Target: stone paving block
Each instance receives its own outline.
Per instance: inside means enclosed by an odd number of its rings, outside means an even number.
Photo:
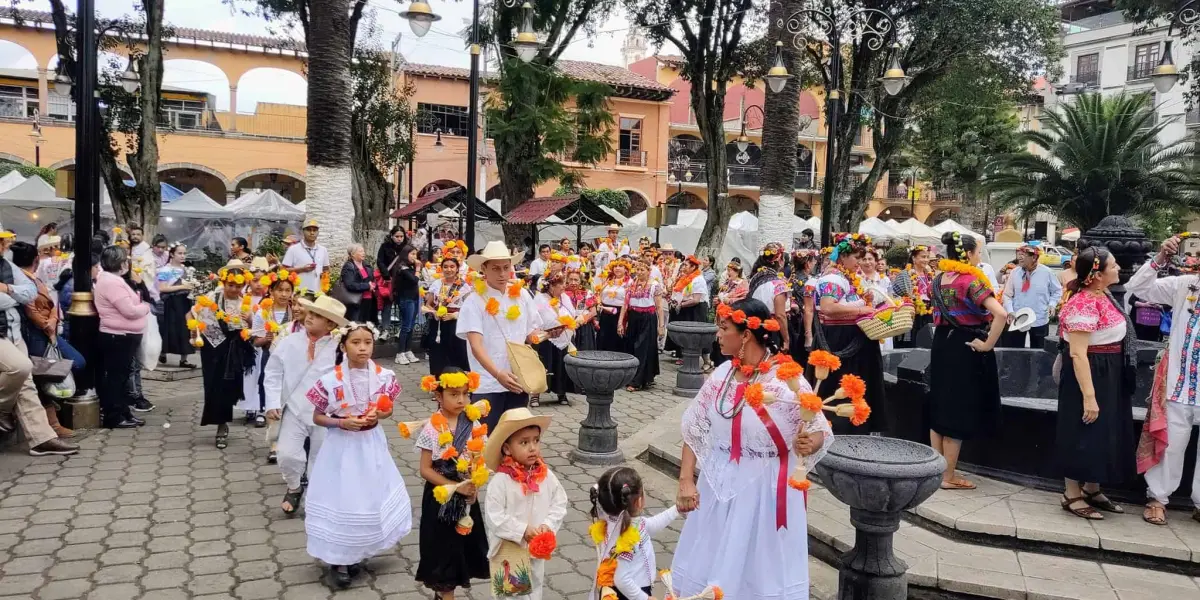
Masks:
[[[42,572],[54,564],[54,558],[49,555],[42,555],[40,556],[35,556],[15,558],[8,561],[2,566],[2,571],[4,575],[11,575],[34,574]]]
[[[1018,559],[1024,576],[1034,578],[1059,581],[1081,585],[1092,585],[1099,582],[1107,586],[1107,577],[1097,562],[1022,552],[1018,552]]]
[[[93,560],[85,560],[67,561],[57,560],[47,573],[48,578],[52,580],[65,580],[81,578],[87,578],[100,569],[99,564]]]
[[[1128,567],[1123,565],[1109,564],[1103,564],[1102,568],[1111,587],[1119,592],[1124,591],[1147,593],[1155,591],[1161,598],[1184,597],[1193,597],[1200,598],[1200,587],[1196,580],[1183,575]]]
[[[192,597],[182,588],[173,588],[169,589],[164,589],[149,591],[138,597],[141,600],[188,600]]]
[[[259,580],[244,581],[236,586],[233,593],[242,600],[263,600],[271,598],[278,598],[283,588],[281,583],[273,579],[257,579]]]
[[[1031,577],[1024,577],[1028,600],[1117,600],[1116,594],[1108,587],[1095,586],[1057,580],[1040,579]]]
[[[1100,539],[1100,548],[1187,561],[1191,559],[1191,549],[1186,545],[1168,528],[1155,528],[1155,536],[1146,536],[1146,524],[1142,521],[1140,511],[1135,515],[1107,515],[1103,523],[1092,524]]]
[[[15,556],[36,556],[46,554],[52,554],[64,546],[65,544],[62,540],[56,539],[38,539],[23,541],[19,544],[7,550]]]
[[[289,586],[282,596],[282,600],[325,600],[330,597],[331,591],[323,584],[314,583],[295,586]]]
[[[67,600],[83,598],[92,587],[92,583],[86,579],[71,579],[65,580],[51,581],[37,591],[39,600]]]
[[[81,544],[73,544],[67,545],[57,551],[55,555],[57,559],[67,561],[71,560],[94,559],[99,557],[105,550],[104,545],[97,543],[83,543]]]
[[[188,583],[188,590],[196,595],[223,593],[230,592],[236,583],[232,576],[224,573],[218,574],[194,576]]]
[[[139,591],[135,585],[126,583],[120,584],[104,585],[96,586],[86,597],[87,600],[127,600],[139,596]]]
[[[98,584],[123,583],[136,583],[143,574],[144,570],[139,565],[133,564],[122,564],[102,567],[93,576],[93,580]]]
[[[1015,552],[1008,550],[983,547],[962,544],[954,551],[942,551],[938,552],[939,568],[940,574],[944,567],[951,566],[960,567],[973,570],[986,571],[1003,574],[1021,576],[1023,573]]]
[[[1006,501],[1000,500],[961,517],[956,520],[955,527],[960,531],[1009,536],[1016,535],[1016,524],[1013,516]]]
[[[947,591],[1008,600],[1024,600],[1027,596],[1023,577],[999,572],[967,567],[946,563],[939,563],[938,568],[939,588]]]

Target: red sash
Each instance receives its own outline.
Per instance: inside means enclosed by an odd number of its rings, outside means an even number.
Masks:
[[[776,523],[777,529],[786,528],[787,522],[787,499],[788,481],[787,462],[788,447],[780,431],[768,413],[765,405],[760,405],[755,411],[763,423],[776,446],[779,460],[779,467],[777,477],[776,508]],[[734,416],[732,421],[731,460],[736,463],[740,462],[741,454],[741,419],[742,411],[738,411]],[[743,382],[739,384],[735,391],[735,405],[741,400],[744,395],[747,384]],[[804,492],[805,504],[807,506],[807,492]]]

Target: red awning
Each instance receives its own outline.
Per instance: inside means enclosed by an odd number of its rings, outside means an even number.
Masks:
[[[504,217],[509,224],[530,224],[545,223],[548,218],[556,213],[561,209],[575,202],[579,197],[575,195],[563,196],[541,197],[527,200]]]
[[[414,201],[393,211],[391,218],[406,218],[424,210],[432,204],[453,194],[463,189],[458,186],[429,193],[419,197]]]

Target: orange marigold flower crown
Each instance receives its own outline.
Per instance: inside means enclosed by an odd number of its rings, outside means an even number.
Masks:
[[[748,329],[755,330],[763,328],[771,332],[780,331],[780,326],[777,320],[773,318],[769,318],[765,320],[755,317],[748,317],[743,310],[735,310],[729,305],[722,303],[717,306],[716,314],[721,318],[730,320],[739,325],[745,325]]]
[[[420,386],[422,390],[432,393],[439,389],[457,388],[466,387],[469,392],[473,392],[478,388],[480,381],[480,377],[478,373],[472,372],[456,372],[452,373],[444,373],[438,377],[431,375],[423,376],[420,382]]]

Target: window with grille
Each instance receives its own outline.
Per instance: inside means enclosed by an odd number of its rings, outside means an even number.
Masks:
[[[1160,59],[1160,46],[1158,42],[1147,44],[1142,44],[1135,47],[1134,64],[1132,78],[1136,79],[1147,78],[1151,76]]]
[[[161,106],[163,114],[163,124],[179,130],[191,130],[203,128],[203,116],[206,109],[206,102],[202,101],[180,100],[163,100]]]
[[[1076,60],[1076,74],[1075,81],[1079,83],[1094,84],[1098,82],[1099,68],[1099,53],[1078,56]]]
[[[642,125],[642,119],[624,117],[620,119],[618,165],[645,166],[641,149]]]
[[[37,113],[39,104],[37,89],[20,86],[0,86],[0,117],[9,118],[31,118]]]
[[[461,136],[466,137],[469,131],[469,118],[467,106],[462,106],[422,103],[418,103],[417,132],[425,134],[434,134],[439,128],[443,135]]]
[[[77,113],[75,104],[70,96],[60,94],[53,90],[51,90],[47,97],[48,118],[56,120],[74,121]]]

